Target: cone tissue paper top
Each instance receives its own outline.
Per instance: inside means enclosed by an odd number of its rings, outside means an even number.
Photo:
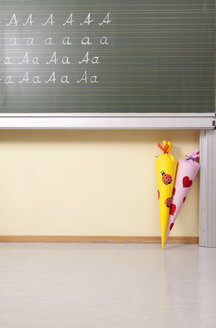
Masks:
[[[156,164],[157,184],[158,190],[158,194],[159,210],[160,218],[161,234],[162,250],[164,245],[167,227],[169,216],[169,212],[172,201],[172,196],[177,166],[177,162],[173,156],[169,154],[171,146],[171,142],[163,141],[163,146],[161,146],[159,142],[158,145],[163,152],[164,153],[157,157]]]

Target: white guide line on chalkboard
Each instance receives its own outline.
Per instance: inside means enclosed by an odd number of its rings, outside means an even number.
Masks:
[[[38,22],[33,19],[34,15],[33,13],[30,13],[24,21],[18,19],[19,15],[19,14],[14,13],[11,18],[10,18],[8,23],[5,24],[6,27],[23,26],[23,27],[28,26],[32,26],[36,24],[38,24]],[[74,14],[70,12],[69,17],[67,13],[64,14],[68,16],[68,18],[62,22],[62,26],[70,26],[74,25],[73,23],[77,22],[80,26],[84,26],[88,25],[88,26],[96,20],[90,18],[94,15],[89,12],[84,20],[80,21],[82,19],[74,19]],[[49,17],[45,20],[46,21],[39,24],[44,27],[47,26],[54,26],[56,22],[55,21],[55,15],[54,13],[50,13]],[[101,26],[105,24],[106,25],[108,25],[112,21],[110,18],[110,13],[108,12],[101,21],[100,20],[97,24]]]

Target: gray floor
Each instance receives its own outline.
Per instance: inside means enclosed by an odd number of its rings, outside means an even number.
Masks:
[[[200,248],[196,245],[168,245],[163,253],[159,245],[133,244],[64,244],[0,243],[0,328],[41,328],[45,327],[56,328],[69,328],[73,327],[92,328],[106,327],[119,328],[169,327],[174,328],[201,327],[216,328],[216,249]]]

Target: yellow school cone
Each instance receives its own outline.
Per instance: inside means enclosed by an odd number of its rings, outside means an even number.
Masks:
[[[164,247],[164,245],[168,220],[169,218],[169,214],[170,206],[172,202],[172,196],[175,179],[177,164],[177,162],[173,156],[169,154],[171,146],[170,142],[163,141],[163,147],[158,143],[159,147],[164,153],[157,157],[156,164],[156,168],[158,192],[159,212],[160,216],[161,236],[162,250]]]

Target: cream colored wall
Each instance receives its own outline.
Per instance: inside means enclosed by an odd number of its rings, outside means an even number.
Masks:
[[[161,153],[156,143],[164,138],[173,142],[172,154],[178,159],[183,158],[199,146],[199,133],[195,131],[0,131],[0,235],[79,235],[160,236],[160,230],[156,188],[155,156]],[[198,236],[198,205],[199,191],[197,178],[186,201],[171,235],[179,236]]]

